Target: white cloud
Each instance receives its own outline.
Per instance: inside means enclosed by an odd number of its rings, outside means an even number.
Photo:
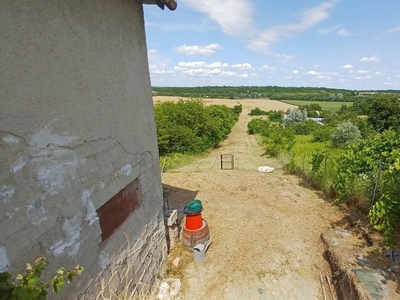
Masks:
[[[374,73],[375,75],[380,76],[384,76],[384,73],[379,71],[378,71]]]
[[[348,37],[353,36],[354,34],[350,32],[340,25],[330,26],[332,27],[323,28],[319,29],[318,32],[323,35],[326,35],[331,33],[335,33],[338,35]]]
[[[369,79],[372,77],[370,76],[360,76],[353,78],[357,80],[362,80]]]
[[[211,45],[204,46],[200,46],[196,45],[192,46],[183,45],[176,48],[174,50],[182,54],[191,55],[207,55],[205,56],[211,55],[217,53],[215,52],[221,49],[221,47],[217,44],[209,44]]]
[[[298,70],[294,70],[292,71],[294,74],[298,74],[300,72]]]
[[[241,70],[245,70],[252,69],[252,68],[251,64],[247,63],[242,63],[244,64],[236,64],[232,65],[232,68]]]
[[[353,69],[354,68],[353,65],[349,64],[345,64],[347,65],[343,65],[342,68],[345,69]]]
[[[350,37],[354,35],[354,34],[350,32],[344,28],[341,28],[341,29],[337,31],[337,34],[341,36],[348,37]]]
[[[360,74],[367,74],[371,72],[367,70],[366,70],[358,70],[357,73]]]
[[[242,74],[239,74],[238,77],[243,78],[247,78],[250,76],[246,73]]]
[[[311,28],[317,24],[323,21],[329,17],[331,11],[337,2],[336,0],[325,2],[317,6],[300,13],[300,20],[296,23],[278,26],[265,30],[260,33],[256,37],[252,39],[249,45],[249,48],[255,51],[262,51],[260,52],[268,51],[272,44],[287,38],[290,38],[299,34]]]
[[[318,29],[318,32],[323,35],[329,34],[330,33],[335,32],[340,29],[341,26],[340,25],[337,25],[333,26],[325,28]]]
[[[154,54],[158,52],[156,49],[152,49],[148,50],[148,53]]]
[[[151,75],[160,74],[164,74],[171,73],[174,71],[167,69],[167,68],[166,64],[156,65],[158,64],[150,64],[149,66],[149,70]]]
[[[264,66],[260,67],[260,70],[265,71],[269,71],[273,72],[277,70],[277,68],[272,66],[267,65],[262,65]]]
[[[400,26],[398,27],[396,27],[391,29],[387,31],[387,33],[391,33],[400,31]]]
[[[321,75],[322,73],[314,71],[315,70],[310,70],[312,71],[309,71],[305,74],[308,75]]]
[[[274,55],[275,57],[280,59],[281,62],[285,62],[285,63],[290,61],[294,59],[294,56],[290,55],[286,55],[277,53],[277,54]]]
[[[207,0],[197,1],[199,0],[184,0],[184,4],[197,11],[207,14],[210,19],[218,24],[221,28],[223,33],[233,36],[241,36],[248,33],[253,27],[253,4],[251,0],[227,0],[223,1]]]
[[[222,77],[230,77],[232,76],[238,78],[248,78],[250,75],[244,72],[244,70],[251,70],[252,66],[248,63],[238,64],[230,66],[229,64],[220,62],[214,62],[209,64],[203,61],[196,61],[194,62],[180,62],[174,66],[173,70],[179,75],[195,76],[200,77],[213,77],[217,76]],[[236,72],[223,70],[230,67],[236,70]]]
[[[206,67],[210,68],[226,68],[230,66],[226,63],[216,62],[214,62],[212,63]]]
[[[179,67],[188,68],[203,68],[207,67],[207,63],[206,63],[203,61],[198,61],[194,62],[179,62],[178,65]]]
[[[358,61],[363,62],[377,62],[381,60],[378,55],[375,55],[371,57],[363,57]]]

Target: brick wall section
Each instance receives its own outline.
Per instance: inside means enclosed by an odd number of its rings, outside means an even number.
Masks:
[[[34,2],[5,0],[0,2],[0,38],[3,42],[0,57],[1,74],[0,87],[2,94],[0,107],[0,270],[16,274],[24,270],[26,262],[32,262],[40,255],[46,256],[50,262],[48,270],[52,272],[61,266],[69,268],[81,263],[86,271],[54,299],[100,299],[112,290],[122,292],[127,286],[129,291],[138,291],[150,287],[166,255],[166,245],[162,214],[162,191],[146,47],[142,6],[137,0],[38,1]],[[134,180],[140,181],[140,205],[109,238],[101,243],[101,230],[96,210]],[[50,278],[50,272],[45,272],[44,279]]]

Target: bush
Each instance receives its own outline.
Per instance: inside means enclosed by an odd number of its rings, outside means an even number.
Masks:
[[[312,132],[313,139],[311,140],[314,142],[325,142],[330,140],[331,138],[332,132],[332,128],[328,126],[322,125],[320,125],[316,130]]]
[[[255,107],[257,108],[252,109],[249,114],[251,116],[267,115],[268,115],[268,112],[265,111],[260,109],[261,108]]]
[[[305,110],[302,111],[296,108],[292,109],[288,109],[287,113],[287,117],[283,120],[283,123],[286,125],[291,125],[307,120],[307,111]]]
[[[281,123],[283,119],[283,111],[270,111],[269,114],[269,119],[272,123],[273,122]]]
[[[292,127],[297,135],[309,135],[316,130],[319,126],[323,126],[316,123],[315,121],[311,120],[308,120],[297,123],[295,123]]]
[[[233,109],[223,105],[215,105],[205,106],[201,99],[196,99],[184,100],[180,99],[177,103],[171,102],[158,103],[154,106],[157,132],[158,146],[160,155],[166,155],[172,153],[195,154],[204,152],[213,147],[216,147],[221,141],[225,139],[230,132],[232,127],[238,119],[238,115]],[[240,109],[239,105],[236,109],[237,113]]]
[[[400,222],[400,201],[398,195],[400,188],[400,145],[400,133],[395,131],[388,130],[377,136],[366,140],[363,140],[353,145],[342,155],[337,160],[338,166],[337,173],[333,181],[338,197],[337,201],[346,201],[352,203],[353,200],[363,198],[368,206],[371,224],[378,230],[382,230],[384,234],[385,242],[388,246],[393,246],[393,234]],[[379,169],[381,169],[379,178]]]
[[[349,121],[345,121],[340,124],[337,127],[332,134],[331,138],[332,146],[335,147],[344,147],[354,143],[360,140],[362,136],[360,131],[357,126],[352,123]]]
[[[285,152],[291,151],[295,143],[295,134],[293,128],[286,128],[281,125],[277,125],[275,126],[271,126],[268,131],[268,135],[264,139],[263,143],[267,145],[265,148],[267,153],[273,157],[277,157],[280,153]]]
[[[235,106],[234,105],[233,111],[235,114],[240,115],[242,112],[242,104],[240,104]]]
[[[264,120],[260,118],[257,118],[250,121],[247,126],[248,130],[246,131],[250,134],[260,134],[264,136],[268,134],[267,133],[270,123],[266,120]]]

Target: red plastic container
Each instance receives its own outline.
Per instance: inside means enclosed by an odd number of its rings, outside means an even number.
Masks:
[[[190,215],[186,215],[186,219],[185,226],[188,230],[197,230],[201,228],[203,224],[203,221],[201,213],[197,213],[199,214]]]

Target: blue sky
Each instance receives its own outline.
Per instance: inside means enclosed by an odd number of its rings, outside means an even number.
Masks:
[[[360,90],[367,89],[400,89],[400,0],[333,0],[329,1],[307,0],[179,0],[177,11],[163,11],[154,5],[144,5],[147,43],[152,86],[169,86],[248,85],[306,86],[340,88]]]

